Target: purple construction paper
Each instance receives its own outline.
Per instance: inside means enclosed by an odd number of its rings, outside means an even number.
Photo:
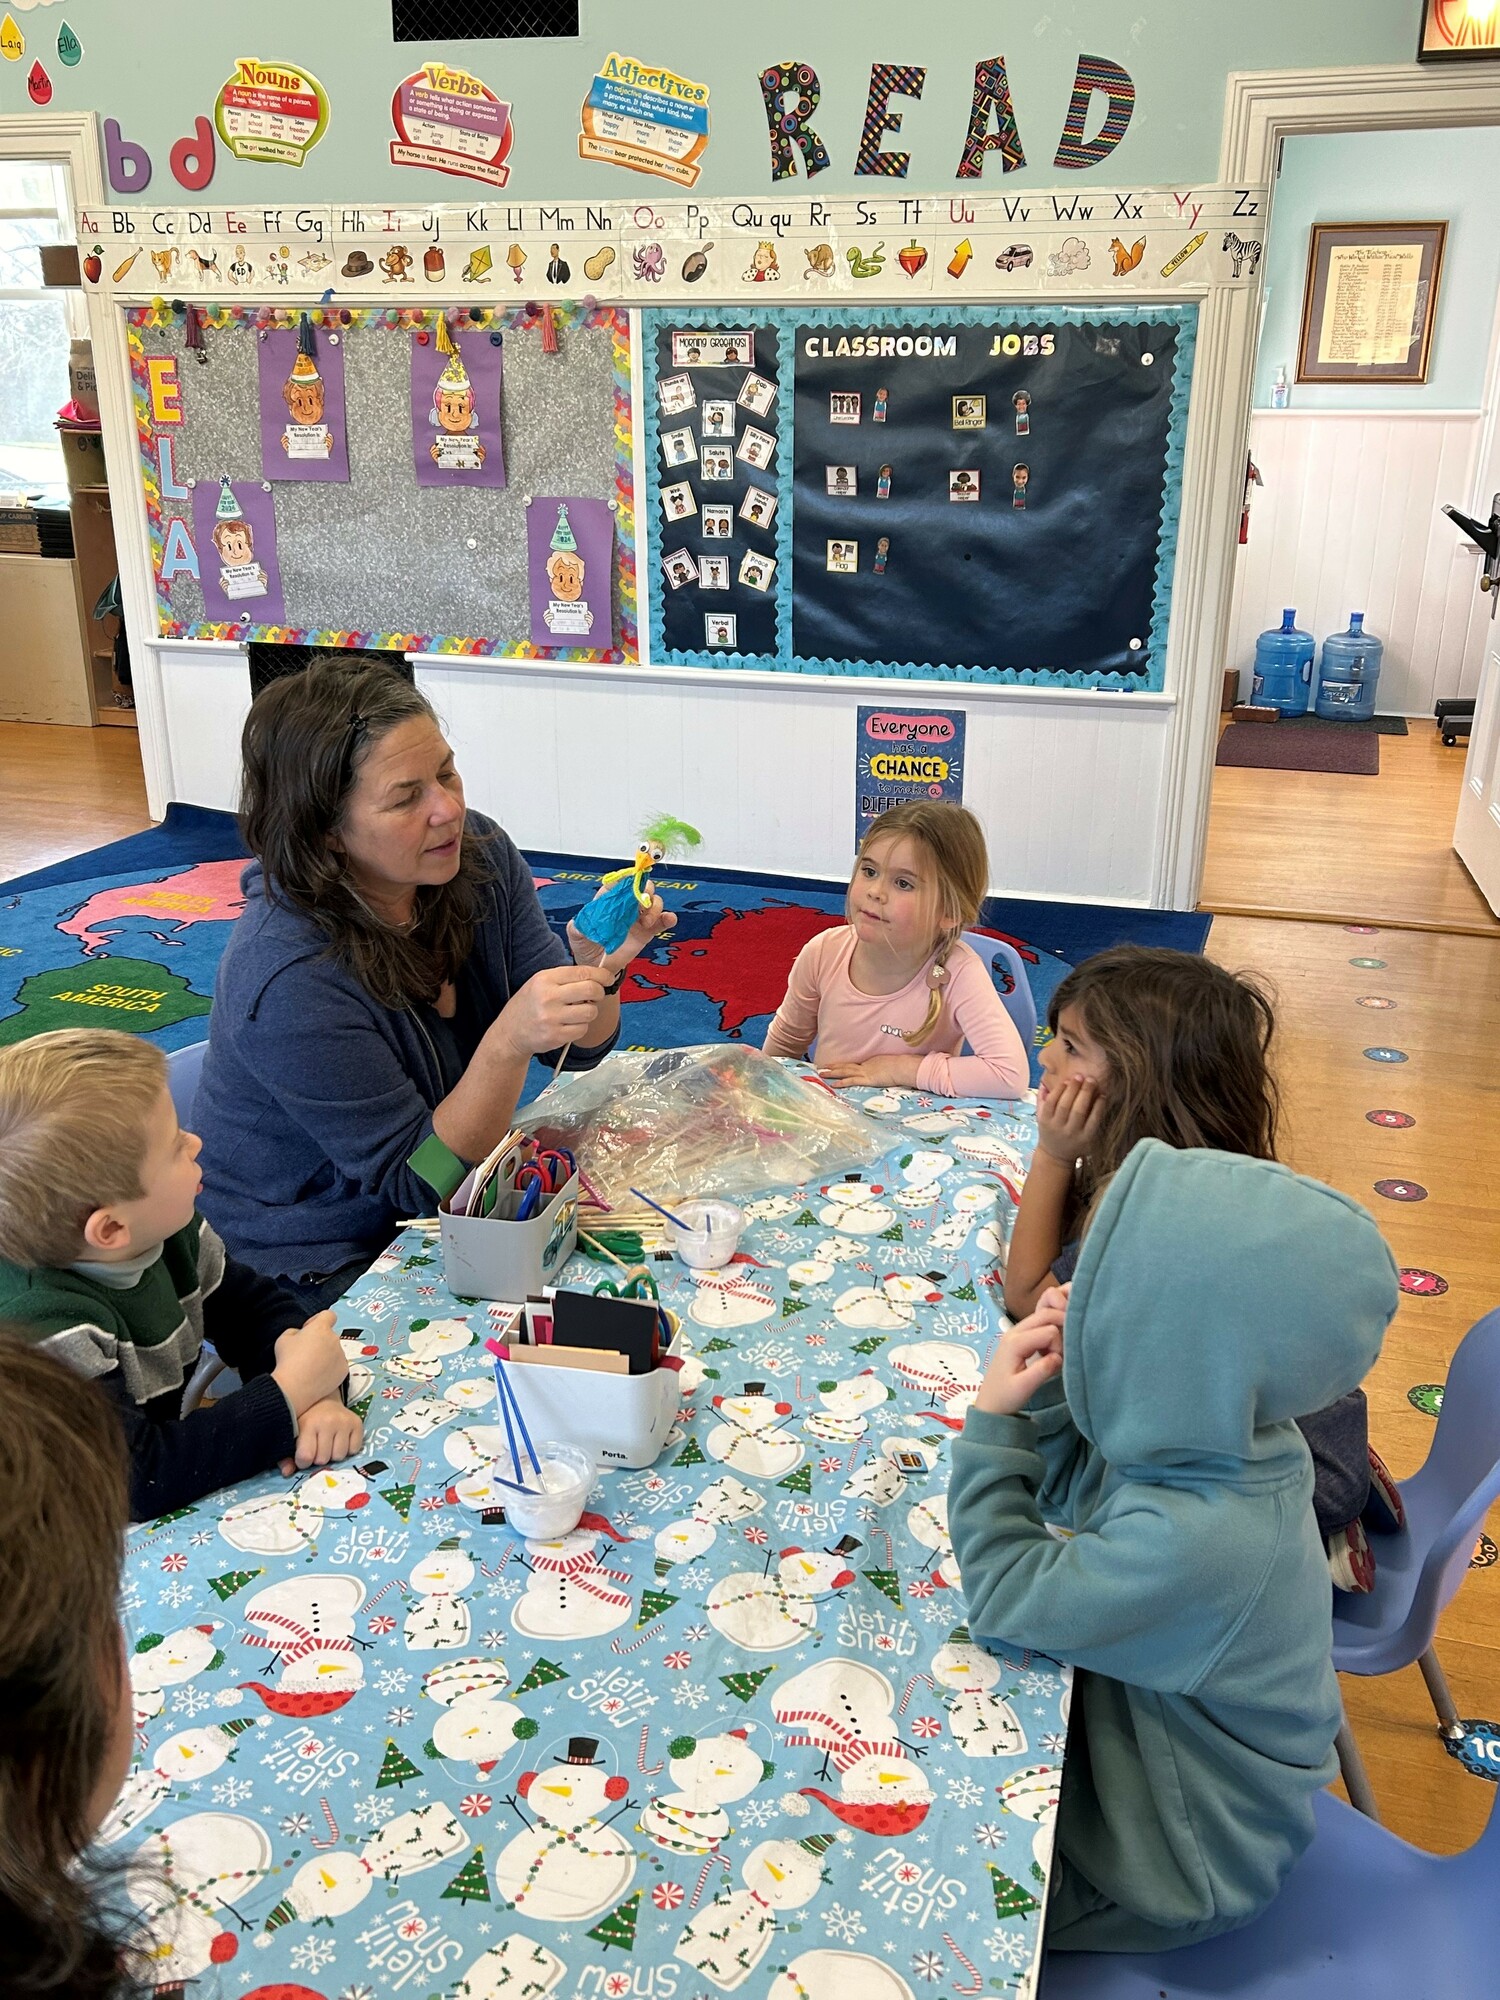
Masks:
[[[492,343],[488,332],[454,333],[454,342],[469,382],[472,399],[471,423],[468,429],[454,431],[438,421],[435,393],[448,361],[430,332],[425,344],[413,335],[411,346],[411,416],[416,483],[420,486],[505,488],[506,482],[500,414],[504,350]],[[458,458],[471,457],[475,443],[483,449],[483,463],[444,465],[434,459],[434,450]]]
[[[256,482],[234,482],[230,489],[237,504],[236,516],[221,520],[217,512],[223,488],[219,480],[199,479],[192,490],[193,523],[206,621],[216,623],[281,626],[287,623],[276,549],[276,531],[273,495]]]
[[[532,646],[539,650],[607,650],[613,645],[612,596],[614,514],[607,501],[573,496],[533,496],[527,508],[528,573]],[[565,547],[554,548],[555,537],[565,541],[570,531],[583,572],[581,594],[571,598],[561,594],[576,587],[571,554]],[[560,559],[557,571],[549,577],[549,564],[555,555]],[[560,512],[566,509],[566,526],[559,537]]]
[[[318,381],[299,392],[299,413],[294,416],[286,396],[298,350],[297,330],[270,331],[258,337],[260,424],[263,478],[275,481],[347,482],[349,478],[344,385],[344,347],[326,328],[314,328]]]

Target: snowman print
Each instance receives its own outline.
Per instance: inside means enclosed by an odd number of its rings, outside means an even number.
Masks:
[[[909,1509],[907,1520],[908,1531],[920,1545],[935,1552],[939,1558],[933,1573],[933,1581],[952,1589],[960,1588],[960,1574],[949,1531],[947,1494],[941,1493],[930,1496]]]
[[[776,1296],[765,1283],[749,1278],[738,1266],[715,1270],[698,1270],[691,1274],[696,1283],[696,1295],[688,1313],[696,1324],[712,1328],[741,1327],[757,1324],[769,1319],[776,1310]]]
[[[1043,1765],[1029,1768],[1006,1779],[997,1787],[1003,1810],[1036,1824],[1032,1844],[1033,1857],[1044,1873],[1050,1864],[1060,1791],[1061,1767]]]
[[[869,1246],[857,1237],[844,1234],[837,1234],[816,1243],[811,1256],[819,1262],[834,1265],[844,1262],[852,1262],[866,1257]]]
[[[522,1933],[514,1931],[499,1944],[491,1947],[474,1962],[454,1990],[454,2000],[545,2000],[566,1976],[567,1967],[560,1958]]]
[[[288,1578],[255,1593],[244,1605],[245,1622],[252,1628],[244,1641],[249,1646],[267,1648],[278,1654],[281,1671],[275,1690],[256,1682],[246,1683],[274,1713],[301,1718],[332,1712],[347,1703],[363,1683],[363,1669],[354,1635],[354,1619],[366,1595],[364,1584],[354,1575],[313,1574]]]
[[[886,1190],[883,1184],[850,1179],[832,1183],[821,1190],[827,1204],[820,1213],[820,1222],[842,1234],[868,1236],[877,1234],[893,1226],[896,1220],[895,1210],[883,1200]]]
[[[891,1332],[910,1328],[915,1320],[915,1309],[907,1300],[891,1294],[884,1280],[880,1284],[855,1286],[844,1291],[834,1302],[833,1313],[840,1323],[852,1329]]]
[[[260,1826],[236,1814],[204,1812],[183,1817],[149,1835],[128,1863],[124,1880],[127,1895],[141,1909],[150,1938],[151,1977],[158,1986],[187,1983],[227,1956],[220,1939],[233,1938],[216,1913],[240,1901],[270,1868],[273,1849]]]
[[[129,1664],[136,1729],[164,1710],[167,1687],[183,1686],[201,1673],[221,1666],[224,1658],[214,1635],[222,1628],[215,1620],[178,1629],[165,1636],[148,1635],[139,1640]]]
[[[967,1129],[968,1115],[953,1108],[916,1113],[903,1118],[902,1123],[906,1129],[924,1137],[940,1139]]]
[[[608,1775],[600,1765],[596,1738],[570,1738],[567,1753],[544,1771],[525,1771],[507,1803],[521,1821],[523,1830],[512,1838],[495,1859],[497,1892],[524,1915],[555,1923],[590,1919],[619,1902],[628,1888],[636,1868],[636,1851],[612,1822],[631,1808],[626,1777]]]
[[[393,1428],[416,1441],[430,1436],[459,1412],[450,1401],[419,1397],[403,1405],[390,1420]],[[441,1364],[437,1362],[436,1367],[440,1373]]]
[[[461,1594],[474,1580],[474,1565],[456,1537],[449,1537],[419,1559],[408,1575],[417,1599],[405,1615],[404,1636],[408,1651],[457,1649],[467,1643],[470,1635],[470,1611]]]
[[[478,1776],[487,1778],[517,1742],[529,1740],[537,1735],[537,1725],[512,1702],[499,1697],[509,1680],[500,1661],[470,1659],[433,1669],[424,1677],[423,1692],[443,1709],[427,1746],[429,1754],[476,1766]]]
[[[371,1497],[369,1479],[387,1470],[383,1461],[373,1460],[362,1466],[334,1466],[313,1472],[288,1493],[263,1494],[227,1509],[219,1521],[219,1533],[233,1548],[250,1554],[279,1555],[313,1550],[326,1518],[336,1514],[353,1514],[368,1505]]]
[[[963,1416],[977,1394],[983,1379],[976,1351],[956,1341],[929,1340],[892,1348],[889,1359],[892,1367],[903,1382],[927,1393],[933,1406],[941,1404],[942,1410],[936,1420],[954,1429],[961,1428]]]
[[[809,1415],[804,1421],[803,1428],[810,1437],[826,1442],[851,1443],[864,1435],[868,1427],[866,1412],[885,1402],[891,1394],[885,1383],[869,1369],[851,1379],[819,1383],[820,1410]]]
[[[841,1489],[841,1496],[868,1501],[878,1506],[889,1506],[906,1492],[909,1469],[919,1477],[938,1463],[939,1451],[925,1440],[902,1437],[887,1437],[881,1441],[877,1454],[860,1465]]]
[[[695,1560],[714,1546],[717,1526],[731,1524],[764,1511],[765,1498],[731,1475],[724,1475],[708,1484],[693,1503],[690,1517],[672,1522],[654,1537],[655,1561],[653,1570],[658,1581],[667,1575],[673,1566]]]
[[[743,1889],[722,1892],[693,1918],[678,1937],[676,1954],[723,1991],[734,1991],[744,1984],[760,1963],[777,1931],[777,1912],[801,1909],[815,1896],[823,1880],[822,1857],[835,1836],[819,1834],[799,1841],[784,1839],[760,1842],[745,1858],[741,1870]]]
[[[804,1796],[815,1798],[850,1828],[882,1838],[914,1832],[925,1818],[933,1799],[932,1788],[914,1760],[926,1751],[900,1739],[894,1717],[894,1693],[888,1677],[858,1661],[834,1658],[806,1669],[781,1686],[772,1705],[778,1721],[788,1730],[787,1745],[810,1745],[825,1752],[817,1784],[801,1788]],[[836,1798],[823,1789],[833,1769],[839,1773],[840,1792]]]
[[[448,1385],[444,1391],[444,1400],[452,1404],[462,1413],[469,1414],[481,1411],[495,1403],[497,1394],[495,1383],[491,1374],[464,1377]]]
[[[993,1692],[1001,1677],[1001,1664],[987,1651],[973,1643],[966,1625],[957,1626],[932,1658],[932,1678],[947,1708],[950,1731],[965,1756],[976,1757],[1025,1755],[1029,1747],[1025,1733],[1009,1701]]]
[[[653,1799],[641,1816],[639,1827],[656,1846],[671,1854],[696,1857],[715,1853],[733,1830],[725,1806],[746,1796],[774,1770],[750,1747],[746,1728],[700,1739],[684,1735],[673,1740],[668,1750],[668,1778],[673,1789]]]
[[[779,1651],[797,1644],[817,1628],[817,1601],[847,1587],[856,1577],[847,1560],[862,1544],[847,1535],[831,1550],[806,1550],[794,1547],[782,1551],[773,1572],[734,1571],[714,1582],[706,1605],[711,1625],[734,1644],[751,1652]]]
[[[375,1882],[373,1870],[364,1855],[333,1847],[303,1864],[293,1877],[285,1894],[271,1911],[257,1945],[268,1945],[275,1930],[293,1922],[329,1924],[362,1904]]]
[[[174,1785],[197,1783],[222,1767],[234,1754],[239,1735],[254,1726],[248,1718],[234,1718],[224,1723],[188,1729],[169,1738],[154,1752],[151,1766],[131,1771],[95,1838],[101,1846],[111,1845],[144,1821]]]
[[[597,1636],[613,1631],[628,1620],[633,1606],[629,1591],[618,1587],[631,1581],[628,1573],[600,1567],[595,1556],[597,1529],[583,1525],[563,1536],[549,1540],[528,1540],[524,1545],[530,1574],[524,1594],[515,1602],[511,1616],[516,1630],[528,1638],[577,1638]]]
[[[705,1442],[708,1454],[746,1476],[765,1479],[780,1478],[794,1469],[801,1461],[805,1450],[796,1436],[781,1428],[781,1421],[792,1413],[792,1404],[768,1398],[764,1381],[745,1382],[739,1396],[712,1398],[721,1420],[711,1429]]]
[[[893,1967],[868,1955],[832,1949],[814,1949],[797,1955],[772,1981],[765,2000],[916,2000],[911,1987]]]
[[[441,1803],[432,1803],[398,1815],[368,1839],[360,1852],[372,1875],[391,1885],[446,1861],[467,1849],[471,1842],[450,1809]]]

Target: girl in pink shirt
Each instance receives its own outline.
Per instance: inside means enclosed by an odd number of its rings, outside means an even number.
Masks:
[[[958,804],[914,801],[894,807],[874,820],[861,845],[846,903],[846,924],[816,936],[798,953],[787,991],[763,1044],[768,1056],[805,1056],[816,1039],[818,1072],[835,1084],[912,1086],[947,1096],[1019,1097],[1029,1087],[1028,1055],[980,957],[962,940],[963,929],[976,923],[989,880],[985,837],[977,817]]]

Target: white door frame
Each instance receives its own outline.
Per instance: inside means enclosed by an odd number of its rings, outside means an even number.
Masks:
[[[1176,588],[1186,621],[1182,656],[1189,665],[1175,711],[1168,757],[1168,793],[1154,900],[1169,907],[1190,908],[1199,900],[1221,688],[1230,634],[1230,615],[1258,324],[1258,296],[1213,303],[1205,310],[1194,386],[1198,417],[1210,435],[1201,439],[1202,491],[1185,519]],[[1500,124],[1500,82],[1490,65],[1409,65],[1231,73],[1227,80],[1219,180],[1230,185],[1266,188],[1272,210],[1281,143],[1288,135]],[[1264,241],[1271,222],[1270,212],[1256,222]]]
[[[95,363],[106,466],[119,567],[124,622],[130,646],[139,738],[149,811],[160,819],[173,794],[166,722],[156,649],[156,610],[150,594],[149,528],[139,467],[127,340],[122,310],[96,295],[84,296]],[[0,160],[41,160],[62,166],[68,179],[70,207],[101,206],[109,202],[102,172],[97,118],[94,113],[26,112],[0,116]]]

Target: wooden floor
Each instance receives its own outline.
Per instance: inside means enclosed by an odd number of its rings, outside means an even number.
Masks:
[[[1216,767],[1201,906],[1216,912],[1283,916],[1293,914],[1460,930],[1500,937],[1500,926],[1450,846],[1467,744],[1445,748],[1433,723],[1413,718],[1408,737],[1380,737],[1381,772],[1377,777]]]
[[[24,723],[0,723],[0,883],[117,839],[150,826],[137,731],[111,728],[70,728]]]
[[[1218,916],[1207,949],[1222,964],[1258,971],[1276,991],[1288,1161],[1370,1205],[1401,1265],[1436,1272],[1448,1284],[1441,1296],[1406,1296],[1369,1384],[1372,1437],[1398,1477],[1410,1474],[1424,1459],[1434,1427],[1406,1398],[1412,1385],[1440,1382],[1468,1325],[1500,1301],[1500,935],[1448,848],[1462,759],[1417,722],[1411,739],[1382,739],[1382,780],[1229,770],[1216,773],[1206,904],[1265,902],[1379,923],[1375,934],[1355,934],[1332,922]],[[0,880],[148,825],[135,732],[3,725],[0,729]],[[1346,1685],[1346,1702],[1387,1824],[1421,1846],[1452,1852],[1474,1839],[1496,1794],[1443,1751],[1418,1670]],[[1440,1626],[1439,1649],[1462,1715],[1500,1721],[1500,1567],[1471,1571]],[[1373,1183],[1389,1179],[1423,1187],[1426,1199],[1402,1202],[1379,1197]],[[1479,936],[1392,927],[1435,918],[1486,933]],[[1370,1124],[1367,1112],[1401,1110],[1417,1120],[1408,1130]],[[1405,1063],[1379,1063],[1363,1053],[1374,1046],[1401,1049]],[[1394,1001],[1392,1008],[1361,1006],[1369,998]]]

